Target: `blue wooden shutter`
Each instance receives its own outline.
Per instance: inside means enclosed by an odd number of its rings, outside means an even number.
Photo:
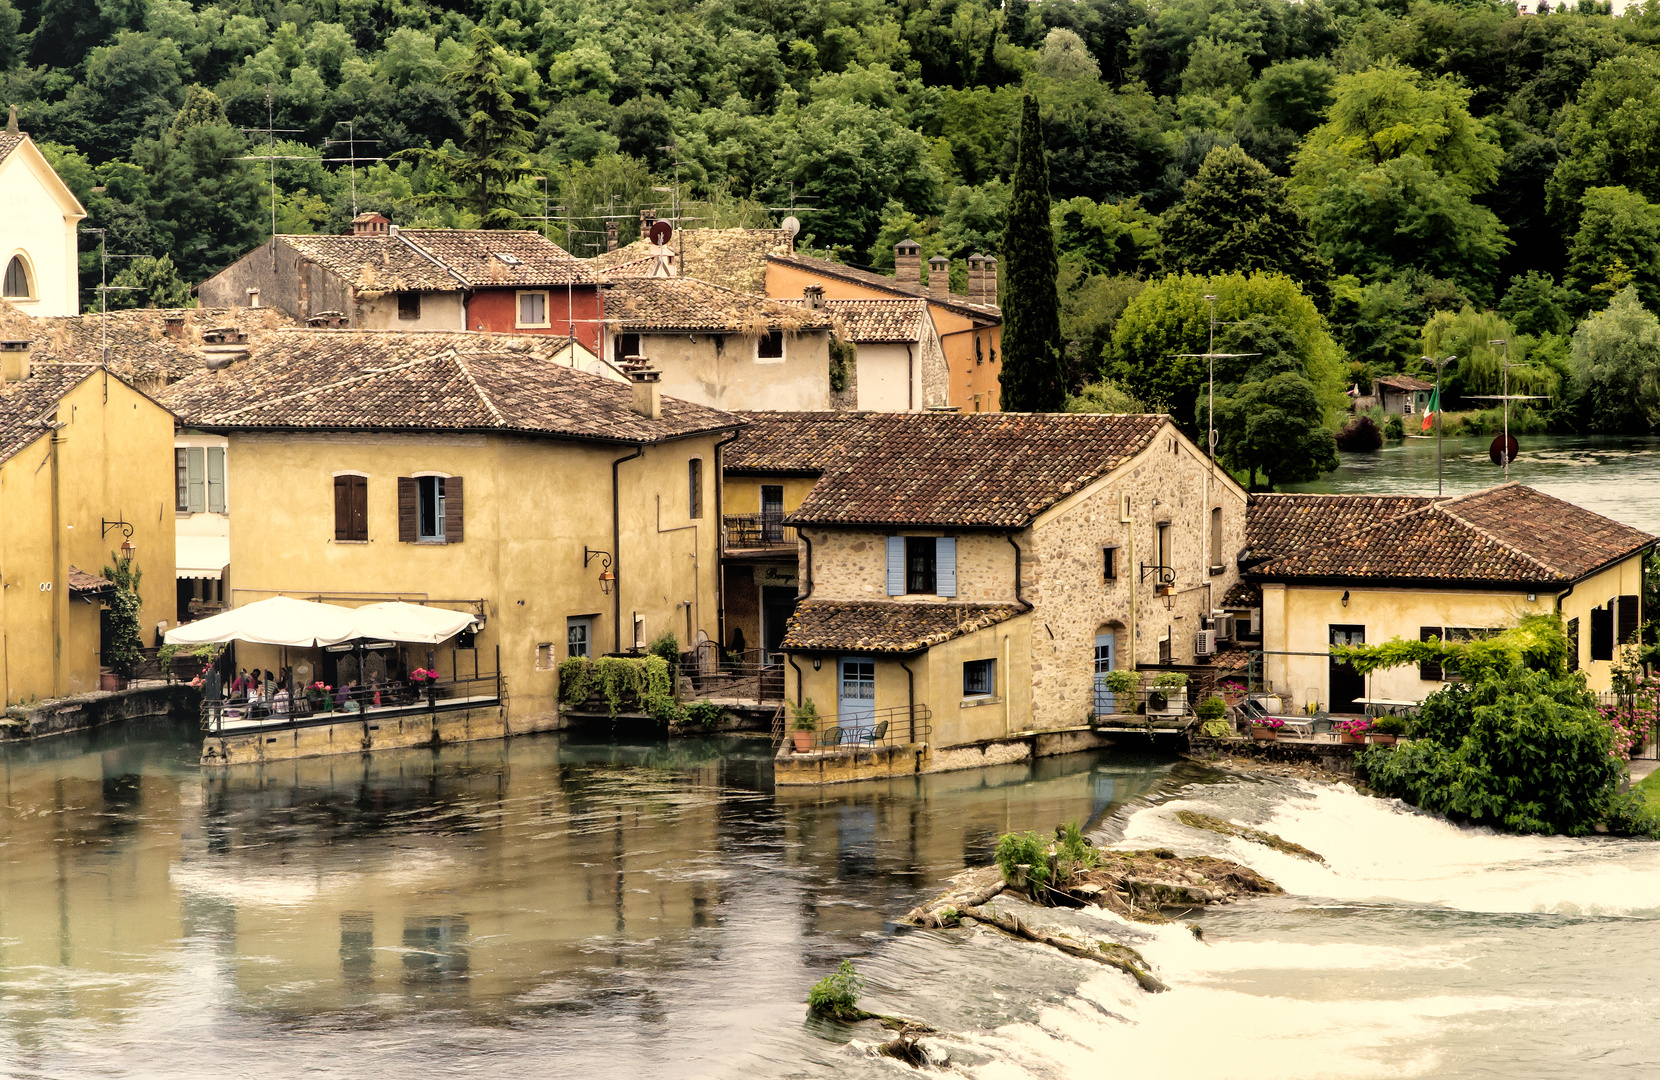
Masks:
[[[898,536],[889,536],[886,540],[886,574],[888,595],[902,595],[906,592],[905,555],[905,538]]]
[[[214,513],[226,513],[225,482],[225,450],[221,448],[208,448],[206,456],[207,494],[207,511]]]
[[[942,537],[935,540],[936,582],[936,594],[945,597],[953,597],[957,596],[956,545],[955,538]]]
[[[187,485],[188,495],[187,504],[190,513],[206,512],[207,506],[205,491],[206,482],[205,449],[200,447],[187,448]]]

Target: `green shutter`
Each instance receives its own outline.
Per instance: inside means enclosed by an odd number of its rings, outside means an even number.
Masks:
[[[227,513],[225,483],[225,449],[216,447],[207,449],[206,455],[207,473],[207,510],[213,513]]]
[[[187,451],[188,508],[191,513],[205,512],[207,508],[205,449],[200,447],[189,447]]]

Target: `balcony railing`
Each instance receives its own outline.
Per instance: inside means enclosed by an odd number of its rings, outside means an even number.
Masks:
[[[782,702],[784,694],[784,659],[782,653],[767,654],[762,650],[724,651],[714,642],[705,641],[683,658],[681,674],[689,679],[694,693],[701,698],[752,700],[757,704]]]
[[[807,752],[818,752],[831,749],[855,749],[866,747],[927,743],[931,734],[931,712],[927,706],[918,704],[846,715],[839,714],[820,718],[820,727],[809,733],[812,737]],[[793,733],[786,737],[793,742]]]
[[[759,550],[779,548],[794,549],[798,542],[796,527],[783,524],[781,515],[767,514],[749,514],[745,515],[727,515],[723,516],[724,546],[727,550]]]

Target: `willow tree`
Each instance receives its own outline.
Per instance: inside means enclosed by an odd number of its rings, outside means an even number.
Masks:
[[[1002,254],[1005,279],[1001,292],[1003,361],[1000,376],[1002,408],[1007,411],[1052,412],[1064,409],[1066,390],[1062,363],[1057,284],[1058,264],[1051,227],[1048,170],[1036,99],[1028,95],[1024,100],[1017,157],[1002,240]]]

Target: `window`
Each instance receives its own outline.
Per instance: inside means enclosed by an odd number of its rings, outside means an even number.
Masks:
[[[1161,522],[1156,525],[1157,530],[1156,551],[1160,568],[1157,580],[1160,585],[1174,585],[1174,579],[1171,545],[1171,522]]]
[[[175,448],[176,482],[176,510],[180,512],[189,512],[189,485],[188,452],[187,448]]]
[[[693,519],[699,519],[703,518],[702,463],[701,458],[692,458],[688,464],[688,493],[689,517]]]
[[[620,365],[626,358],[640,355],[640,334],[619,334],[613,339],[614,347],[614,361]]]
[[[1608,607],[1598,607],[1591,610],[1590,617],[1590,657],[1591,662],[1606,661],[1613,659],[1614,619],[1614,602],[1610,601]]]
[[[1412,398],[1409,394],[1403,401],[1403,414],[1411,416],[1414,412],[1414,403]]]
[[[1621,595],[1618,599],[1616,641],[1618,645],[1636,643],[1640,624],[1640,598],[1636,595]]]
[[[432,476],[416,477],[417,489],[418,521],[417,538],[423,541],[444,540],[444,499],[445,489],[444,478]]]
[[[398,319],[403,320],[418,320],[421,316],[421,299],[419,293],[411,292],[399,292],[398,297]]]
[[[1103,577],[1107,580],[1114,580],[1117,576],[1117,554],[1119,550],[1117,546],[1108,546],[1103,548]]]
[[[976,393],[973,397],[973,402],[974,412],[978,413],[982,411],[982,395]]]
[[[782,331],[772,331],[757,338],[757,349],[756,356],[757,360],[784,360],[784,339]]]
[[[1443,644],[1450,645],[1485,639],[1503,632],[1503,628],[1448,627],[1420,627],[1419,641],[1426,641],[1439,637]],[[1430,681],[1459,681],[1460,677],[1455,664],[1449,659],[1442,664],[1423,662],[1419,664],[1419,678]]]
[[[976,364],[983,364],[984,360],[981,336],[977,334],[974,337],[974,343]]]
[[[567,619],[567,658],[591,658],[592,616]]]
[[[1222,552],[1223,536],[1223,516],[1221,507],[1212,507],[1210,517],[1210,565],[1213,572],[1220,572],[1223,567],[1223,556]]]
[[[547,292],[518,292],[518,310],[517,327],[545,327],[549,325],[548,315]]]
[[[1443,680],[1443,670],[1441,664],[1435,661],[1424,661],[1419,663],[1419,676],[1421,680],[1438,682]],[[1438,626],[1420,628],[1419,642],[1427,642],[1441,637],[1443,628]]]
[[[906,557],[906,592],[910,594],[936,594],[936,551],[934,538],[914,538],[905,539]]]
[[[1577,617],[1567,621],[1566,632],[1568,647],[1567,667],[1570,672],[1580,670],[1580,621]]]
[[[343,474],[334,476],[335,526],[335,541],[364,542],[368,540],[366,522],[366,477],[358,474]]]
[[[911,537],[889,536],[887,540],[887,591],[889,595],[915,594],[954,597],[957,593],[957,566],[956,539],[949,537]]]
[[[554,648],[552,642],[543,642],[536,645],[535,669],[541,671],[556,669],[557,663],[554,658]]]
[[[963,666],[963,697],[989,696],[995,693],[995,659],[982,659],[965,662]]]
[[[11,257],[5,271],[3,289],[0,289],[0,295],[10,298],[29,298],[33,296],[26,265],[21,255]]]
[[[460,543],[463,538],[463,486],[461,477],[430,475],[398,478],[398,540],[407,543]]]

